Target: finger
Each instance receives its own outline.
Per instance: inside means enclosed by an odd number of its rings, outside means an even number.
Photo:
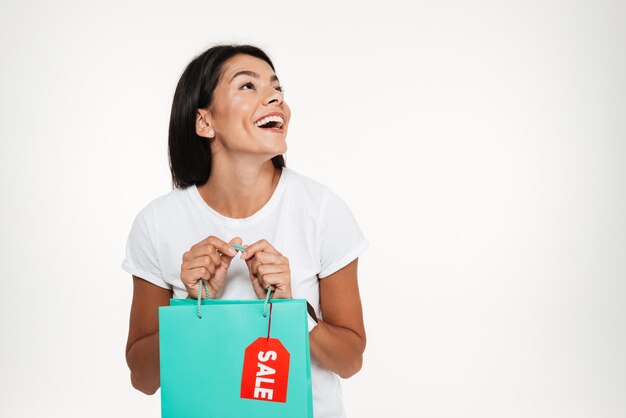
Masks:
[[[221,241],[219,238],[212,235],[194,244],[190,249],[190,251],[191,251],[199,247],[202,247],[213,242],[216,239]]]
[[[206,253],[216,267],[217,267],[221,266],[222,260],[219,253],[215,246],[211,244],[207,244],[206,249]],[[205,259],[206,256],[200,256],[200,258]]]
[[[277,273],[282,273],[287,271],[284,265],[270,264],[262,264],[257,267],[257,276],[263,277],[263,278],[267,275]]]
[[[242,254],[241,258],[245,260],[253,256],[258,252],[262,251],[275,254],[280,254],[267,240],[262,239],[246,247],[246,250]]]
[[[286,272],[279,272],[281,273],[264,274],[262,280],[262,284],[265,289],[269,288],[270,285],[274,286],[276,289],[285,291],[290,284],[290,274]]]
[[[255,280],[252,281],[252,286],[254,291],[258,298],[260,298],[260,299],[265,297],[266,293],[265,289],[260,285],[259,281],[255,279]]]
[[[247,265],[249,272],[250,280],[253,281],[260,279],[260,278],[257,274],[258,267],[262,264],[253,259],[249,259],[245,261]]]
[[[222,257],[223,262],[225,263],[225,267],[231,266],[230,265],[234,257],[238,252],[237,250],[233,248],[231,244],[236,244],[241,245],[243,242],[241,238],[239,237],[235,237],[230,240],[228,244],[229,248],[229,254],[223,254]]]
[[[233,248],[229,244],[217,237],[213,236],[210,236],[196,244],[191,247],[190,251],[192,255],[199,253],[202,253],[202,249],[208,247],[206,246],[211,245],[225,255],[231,256],[231,257],[236,255],[237,251]]]
[[[183,259],[186,259],[187,261],[191,261],[197,258],[200,258],[208,256],[211,257],[214,263],[218,268],[222,261],[219,253],[217,248],[212,244],[206,244],[202,246],[198,246],[194,248],[184,255]]]
[[[215,248],[214,244],[205,243],[200,246],[199,243],[192,246],[188,251],[183,254],[183,261],[189,261],[204,255],[209,255],[209,248],[211,247]]]
[[[210,275],[214,275],[216,270],[220,266],[221,262],[219,260],[217,265],[213,257],[206,255],[208,256],[201,256],[194,259],[185,263],[181,268],[187,270],[196,268],[201,267],[205,267],[209,271]]]
[[[257,253],[254,258],[248,260],[252,260],[251,262],[250,269],[253,274],[257,276],[269,273],[284,272],[282,271],[288,272],[290,271],[290,267],[287,259],[284,257],[266,253]],[[268,256],[269,261],[262,261],[260,255],[262,254],[270,255]]]
[[[277,254],[266,252],[258,252],[251,258],[259,261],[263,264],[288,264],[288,259],[281,254]]]
[[[252,258],[245,261],[248,265],[249,271],[255,276],[257,275],[258,267],[263,264],[256,258]]]
[[[228,243],[225,242],[218,238],[214,237],[213,236],[213,240],[209,240],[210,245],[211,244],[225,256],[231,258],[235,256],[238,252],[229,244],[233,243],[233,240],[242,240],[238,237],[236,237]]]
[[[188,269],[181,272],[181,281],[187,286],[190,296],[197,298],[197,285],[201,278],[202,279],[208,280],[209,274],[207,267],[197,267],[199,268]]]

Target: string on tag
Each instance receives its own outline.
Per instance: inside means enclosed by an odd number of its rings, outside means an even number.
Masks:
[[[197,313],[198,319],[202,318],[201,308],[202,290],[202,286],[204,286],[205,291],[206,295],[206,299],[210,298],[209,290],[207,285],[204,280],[204,279],[201,278],[198,282],[198,295],[197,299],[198,303],[197,308]]]
[[[267,339],[269,342],[270,336],[271,323],[272,313],[272,305],[273,305],[270,301],[270,310],[268,322],[268,332]]]
[[[268,333],[267,338],[269,342],[270,334],[271,321],[272,303],[268,301],[270,301],[270,299],[274,290],[273,285],[270,285],[268,289],[267,290],[266,298],[265,299],[263,313],[263,317],[267,317],[267,307],[268,303],[269,303],[270,309],[270,313],[268,321]]]

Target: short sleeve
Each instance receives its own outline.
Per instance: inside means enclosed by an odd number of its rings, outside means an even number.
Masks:
[[[348,264],[359,256],[368,248],[369,244],[352,213],[350,209],[341,197],[329,190],[321,207],[320,234],[319,240],[320,246],[319,250],[321,269],[318,275],[320,279],[329,276]]]
[[[164,280],[159,265],[158,256],[155,250],[154,233],[152,220],[150,214],[149,207],[146,207],[136,216],[127,239],[125,258],[122,263],[121,268],[132,275],[139,277],[156,285],[171,290],[173,287]]]

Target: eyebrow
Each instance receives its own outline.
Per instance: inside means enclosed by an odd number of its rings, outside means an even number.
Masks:
[[[249,70],[241,70],[234,74],[230,81],[232,82],[234,78],[240,75],[247,75],[258,79],[260,76],[259,74],[253,71]],[[275,74],[270,77],[270,82],[275,81],[279,81],[278,77]]]

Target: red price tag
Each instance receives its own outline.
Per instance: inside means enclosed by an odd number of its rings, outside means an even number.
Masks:
[[[245,349],[240,398],[278,402],[286,402],[290,357],[289,353],[279,340],[274,338],[260,337]]]

